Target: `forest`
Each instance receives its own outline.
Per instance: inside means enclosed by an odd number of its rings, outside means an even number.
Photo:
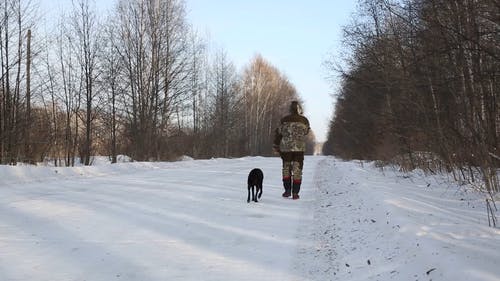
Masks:
[[[164,161],[187,155],[194,158],[235,157],[250,155],[270,156],[272,137],[281,117],[286,114],[289,100],[301,100],[295,87],[281,71],[260,55],[253,56],[242,70],[237,69],[223,48],[211,48],[210,40],[200,35],[187,21],[185,0],[143,1],[117,0],[112,10],[104,14],[89,0],[74,1],[71,9],[54,21],[53,27],[41,26],[36,2],[12,0],[0,2],[0,164],[51,162],[58,166],[74,166],[76,160],[90,166],[92,155],[109,155],[115,163],[117,155],[127,155],[138,161]],[[361,0],[350,24],[344,27],[342,56],[329,58],[324,64],[332,76],[341,76],[341,82],[323,153],[346,159],[376,160],[381,166],[395,164],[405,171],[420,168],[430,173],[451,172],[456,180],[473,183],[481,190],[499,191],[498,169],[500,165],[499,61],[500,57],[500,4],[493,0],[401,0]],[[307,153],[312,154],[315,143],[314,133],[310,133]]]
[[[201,37],[187,20],[185,0],[148,1],[122,0],[116,2],[111,12],[104,14],[96,9],[95,2],[87,0],[73,1],[71,10],[54,20],[54,27],[41,26],[36,3],[32,1],[11,0],[0,2],[0,60],[1,67],[0,92],[0,164],[34,163],[51,161],[55,166],[72,166],[78,161],[91,166],[91,155],[109,155],[115,163],[117,155],[126,155],[137,161],[172,160],[185,154],[198,159],[216,157],[239,157],[249,155],[272,156],[272,138],[282,116],[288,112],[289,101],[301,99],[294,86],[287,77],[260,55],[255,55],[242,70],[237,70],[224,49],[210,47],[209,39]],[[312,153],[315,141],[313,132],[308,139],[308,153]]]
[[[394,164],[405,170],[422,169],[428,173],[451,172],[455,180],[472,184],[482,191],[500,191],[498,175],[500,158],[500,2],[492,0],[406,0],[402,1],[364,0],[360,4],[352,22],[344,28],[344,54],[342,58],[330,58],[326,63],[332,75],[340,75],[342,81],[327,141],[323,148],[325,154],[333,154],[345,159],[359,159],[376,160],[382,165]]]

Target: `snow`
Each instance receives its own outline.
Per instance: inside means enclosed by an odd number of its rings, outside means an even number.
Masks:
[[[402,174],[389,169],[381,170],[368,163],[340,161],[330,157],[316,156],[305,158],[304,177],[300,201],[281,198],[281,162],[279,158],[249,157],[234,159],[193,160],[187,157],[183,161],[167,163],[146,163],[140,162],[108,164],[104,160],[96,161],[97,166],[72,168],[27,166],[0,166],[0,280],[78,281],[141,280],[430,280],[500,280],[500,229],[488,227],[484,195],[451,184],[442,176],[429,177],[420,173]],[[259,203],[247,203],[246,176],[255,166],[264,170],[264,192]]]

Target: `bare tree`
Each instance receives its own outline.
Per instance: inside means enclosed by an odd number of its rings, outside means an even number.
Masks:
[[[61,155],[64,160],[64,165],[69,166],[74,166],[75,162],[75,157],[80,143],[81,127],[80,127],[82,112],[80,109],[82,101],[82,94],[84,86],[78,61],[79,52],[72,26],[65,24],[72,19],[62,14],[52,36],[47,36],[42,60],[38,63],[44,66],[39,68],[37,74],[38,78],[41,82],[40,87],[43,103],[46,104],[45,99],[50,99],[50,107],[45,106],[48,115],[52,116],[51,126],[47,129],[51,132],[50,139],[50,145],[51,155],[54,159],[56,165],[59,165]],[[58,118],[61,114],[65,118]],[[52,48],[47,46],[56,46]]]
[[[128,117],[127,131],[133,145],[131,154],[138,159],[168,158],[168,144],[169,132],[177,111],[188,96],[189,79],[189,53],[187,35],[187,26],[185,19],[184,3],[178,0],[158,1],[147,1],[121,0],[117,9],[117,25],[122,41],[118,43],[118,51],[127,73],[128,87],[128,96],[126,102]]]
[[[270,144],[275,129],[278,125],[281,117],[288,112],[288,106],[291,100],[298,100],[298,95],[293,85],[273,66],[258,55],[252,61],[249,66],[245,68],[242,79],[242,87],[244,103],[244,123],[242,127],[244,131],[243,135],[248,142],[246,144],[247,153],[254,155],[269,155],[272,153]]]
[[[210,109],[210,116],[212,117],[211,144],[214,149],[213,156],[222,157],[228,157],[232,151],[234,138],[236,134],[235,131],[238,119],[240,113],[238,109],[239,103],[238,79],[235,74],[235,67],[227,60],[227,54],[223,51],[219,51],[216,55],[212,68],[211,83],[211,92],[212,100]]]
[[[192,157],[199,157],[204,143],[204,138],[202,134],[202,118],[204,114],[204,97],[203,93],[208,91],[205,86],[206,76],[207,50],[205,43],[194,30],[190,34],[189,42],[190,44],[189,49],[191,54],[190,63],[191,66],[189,70],[189,89],[191,97],[191,108],[192,130],[191,153]]]
[[[30,160],[25,152],[26,142],[22,140],[26,135],[26,128],[28,119],[24,118],[27,109],[26,98],[26,84],[29,80],[21,79],[26,73],[27,68],[22,66],[27,64],[26,55],[26,43],[28,31],[34,26],[32,4],[23,2],[19,0],[9,1],[5,0],[0,2],[0,62],[1,66],[0,77],[0,160],[1,164],[14,164],[18,161]],[[21,144],[25,144],[23,148]]]
[[[75,44],[78,49],[78,61],[81,71],[81,79],[83,80],[85,104],[85,140],[83,146],[83,161],[85,165],[90,165],[90,160],[92,153],[92,126],[95,115],[93,113],[94,105],[97,95],[96,91],[97,69],[98,63],[97,59],[100,46],[100,29],[95,11],[95,7],[91,7],[90,0],[78,0],[78,2],[74,3],[72,19],[72,26],[75,37]]]
[[[120,56],[116,49],[120,45],[116,42],[120,39],[117,36],[116,26],[113,24],[108,24],[106,27],[106,32],[104,49],[100,57],[102,73],[102,90],[107,93],[107,105],[105,119],[108,129],[106,134],[109,134],[109,150],[112,164],[117,162],[118,145],[117,141],[118,133],[118,111],[120,111],[120,101],[124,94],[124,89],[128,83],[123,83],[123,65],[120,61]]]

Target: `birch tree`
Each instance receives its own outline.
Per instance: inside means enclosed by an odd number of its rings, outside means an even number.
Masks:
[[[242,127],[244,131],[242,135],[244,135],[247,141],[246,146],[247,153],[251,155],[271,155],[271,146],[274,130],[279,125],[279,121],[288,111],[289,105],[292,100],[300,100],[294,87],[283,74],[259,55],[254,58],[249,65],[244,70],[242,80],[242,85],[244,109],[244,123]]]

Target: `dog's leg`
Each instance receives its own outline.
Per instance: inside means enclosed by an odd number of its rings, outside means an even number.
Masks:
[[[254,202],[258,202],[257,199],[257,192],[256,188],[257,188],[256,186],[252,186],[252,197]],[[255,190],[255,194],[254,192]]]
[[[247,203],[251,202],[250,201],[250,189],[252,188],[249,184],[248,186],[248,192]]]
[[[258,185],[258,189],[257,187],[258,193],[258,198],[260,199],[262,195],[263,189],[262,185]]]

